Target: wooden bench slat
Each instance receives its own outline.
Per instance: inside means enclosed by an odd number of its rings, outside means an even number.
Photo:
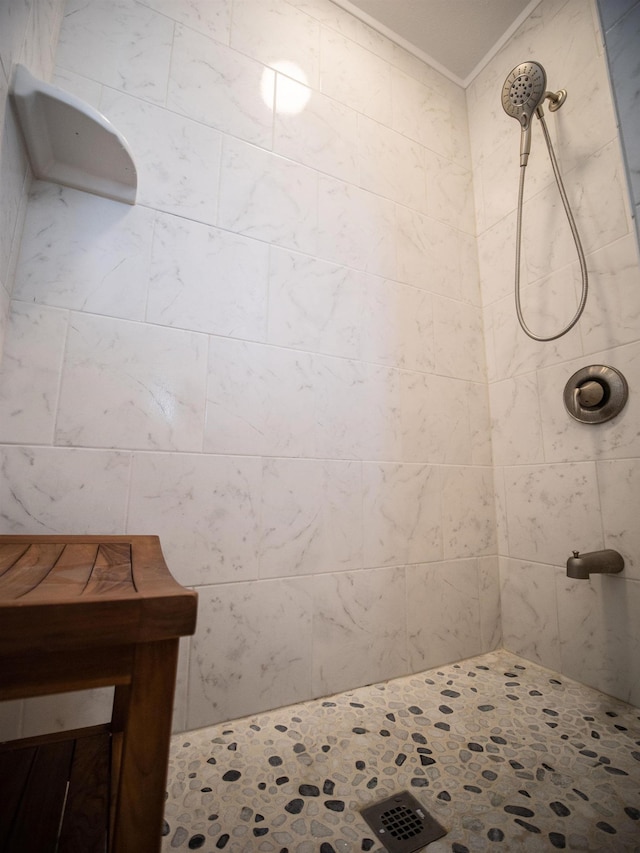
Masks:
[[[29,603],[40,601],[52,601],[62,599],[72,598],[83,594],[93,569],[98,551],[97,545],[89,544],[69,544],[64,549],[53,567],[40,583],[24,596],[24,600]]]
[[[16,818],[5,846],[5,853],[24,853],[24,851],[49,851],[53,849],[51,844],[57,835],[65,799],[67,785],[73,752],[73,741],[62,741],[38,747],[23,789],[21,801],[16,813]]]
[[[133,583],[131,560],[131,546],[127,543],[104,543],[99,546],[93,570],[84,591],[85,595],[116,597],[122,595],[130,596],[135,593],[135,587]]]
[[[109,816],[110,797],[109,774],[109,760],[110,738],[108,733],[87,737],[82,737],[76,740],[66,805],[58,844],[57,853],[104,853]]]
[[[5,852],[5,845],[10,837],[15,820],[15,816],[21,802],[25,786],[37,751],[35,747],[31,747],[7,752],[0,752],[0,851]]]
[[[5,546],[0,553],[0,575],[6,571],[25,553],[29,546],[28,544],[21,544],[18,543]]]
[[[53,567],[63,550],[64,545],[52,544],[33,544],[25,552],[0,578],[0,599],[17,599],[29,592],[42,581]]]

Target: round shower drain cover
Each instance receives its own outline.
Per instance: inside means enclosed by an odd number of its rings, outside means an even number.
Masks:
[[[387,799],[361,810],[361,815],[375,833],[377,838],[385,847],[389,853],[414,853],[433,841],[445,835],[446,831],[409,792],[403,791]]]

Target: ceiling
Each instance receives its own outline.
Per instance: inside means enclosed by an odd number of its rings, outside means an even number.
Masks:
[[[459,84],[466,86],[541,0],[333,0],[339,5],[437,68]]]

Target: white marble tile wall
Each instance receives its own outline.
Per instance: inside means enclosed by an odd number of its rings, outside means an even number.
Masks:
[[[9,104],[9,90],[15,65],[21,63],[27,65],[36,76],[46,80],[50,80],[54,66],[54,54],[63,11],[64,0],[5,0],[0,7],[0,361],[2,357],[4,337],[8,320],[15,271],[31,179],[31,174],[14,113]]]
[[[35,183],[27,211],[0,392],[0,440],[3,444],[2,530],[82,532],[99,524],[105,532],[159,533],[175,577],[201,592],[197,636],[184,644],[176,707],[176,727],[197,726],[376,680],[494,648],[500,642],[491,445],[465,96],[461,89],[327,0],[82,0],[67,0],[56,59],[55,79],[105,113],[128,138],[139,169],[138,203],[131,207],[53,185]],[[45,708],[70,724],[69,706],[51,701]],[[23,730],[37,727],[22,714]]]
[[[639,594],[637,521],[640,499],[638,488],[638,387],[640,269],[595,3],[575,0],[560,3],[545,0],[467,89],[478,230],[478,251],[487,355],[500,561],[503,642],[507,648],[637,704],[639,638],[632,610]],[[546,116],[586,254],[591,286],[586,309],[575,330],[554,343],[537,343],[527,338],[517,325],[513,303],[519,126],[501,110],[500,93],[505,78],[513,66],[529,58],[546,67],[549,89],[567,88],[566,106]],[[525,191],[522,277],[524,313],[534,331],[551,334],[573,315],[580,290],[580,271],[539,128],[534,121],[531,164]],[[561,400],[565,383],[576,370],[590,364],[608,364],[621,370],[629,381],[630,399],[625,412],[599,427],[580,424],[569,417]],[[576,582],[566,578],[565,564],[573,549],[586,551],[615,547],[627,561],[623,575]]]

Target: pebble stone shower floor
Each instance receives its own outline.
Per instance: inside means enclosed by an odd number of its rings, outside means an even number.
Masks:
[[[502,650],[417,674],[174,736],[172,740],[162,853],[191,850],[234,853],[381,853],[385,850],[359,813],[362,808],[405,789],[412,793],[449,833],[426,847],[429,853],[480,851],[640,851],[640,710]]]

